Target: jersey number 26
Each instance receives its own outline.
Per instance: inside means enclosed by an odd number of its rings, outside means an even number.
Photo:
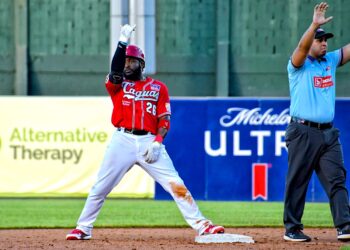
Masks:
[[[156,105],[153,104],[149,102],[148,101],[146,105],[147,105],[146,111],[151,114],[155,116],[156,114]]]

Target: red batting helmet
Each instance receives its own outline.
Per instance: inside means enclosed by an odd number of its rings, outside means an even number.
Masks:
[[[143,51],[138,47],[135,45],[128,45],[126,49],[126,57],[132,57],[142,60],[144,63],[145,61],[145,59]]]

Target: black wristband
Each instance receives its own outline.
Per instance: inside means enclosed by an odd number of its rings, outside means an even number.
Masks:
[[[109,77],[109,81],[115,84],[119,84],[122,83],[123,79],[123,73],[111,72],[110,72],[108,76]]]
[[[125,57],[127,44],[123,43],[124,42],[119,42],[117,46],[117,48],[113,57],[111,65],[111,72],[114,72],[118,74],[118,75],[123,73],[124,68],[125,64]]]

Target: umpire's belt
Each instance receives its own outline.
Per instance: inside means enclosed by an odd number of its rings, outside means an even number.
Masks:
[[[306,126],[312,127],[316,128],[320,130],[328,129],[333,127],[333,123],[318,123],[302,119],[294,117],[291,117],[291,123],[294,122],[302,124]]]
[[[152,133],[145,130],[141,130],[129,129],[121,127],[119,128],[117,128],[117,130],[125,133],[136,135],[145,135],[152,134]]]

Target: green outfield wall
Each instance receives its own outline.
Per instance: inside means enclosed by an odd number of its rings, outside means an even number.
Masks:
[[[287,60],[297,44],[300,37],[311,22],[315,0],[160,0],[156,0],[156,19],[157,73],[153,76],[167,83],[171,96],[216,96],[221,79],[228,79],[227,95],[232,96],[288,96],[288,85],[286,69]],[[16,93],[15,88],[16,75],[21,60],[16,53],[20,39],[17,34],[27,34],[28,78],[27,95],[106,95],[102,85],[109,68],[109,11],[110,5],[109,0],[0,0],[0,95],[12,95]],[[323,27],[334,34],[336,38],[329,40],[329,50],[338,48],[350,41],[350,34],[347,27],[350,22],[350,5],[347,0],[330,0],[328,14],[334,16],[333,21]],[[338,71],[337,80],[337,96],[350,96],[349,80],[350,76],[350,66],[345,66]],[[24,1],[28,15],[27,21],[23,22],[15,12]]]

